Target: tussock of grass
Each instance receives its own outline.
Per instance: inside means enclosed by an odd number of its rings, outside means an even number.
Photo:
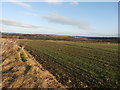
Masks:
[[[21,60],[24,62],[28,61],[27,60],[27,58],[25,54],[24,53],[20,53]]]

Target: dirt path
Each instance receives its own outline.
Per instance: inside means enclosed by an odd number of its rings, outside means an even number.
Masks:
[[[17,43],[10,40],[3,39],[2,42],[2,63],[0,64],[2,67],[2,87],[11,88],[65,88],[65,86],[64,86],[58,82],[54,76],[48,71],[43,68],[34,58],[34,57],[27,52],[23,47],[20,47],[16,44]]]

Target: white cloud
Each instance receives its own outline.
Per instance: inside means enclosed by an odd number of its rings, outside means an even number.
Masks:
[[[78,5],[80,3],[76,1],[74,1],[69,3],[72,5]]]
[[[44,0],[45,2],[53,4],[58,4],[62,3],[62,0]]]
[[[30,1],[37,1],[35,0],[27,0]]]
[[[35,16],[35,17],[39,16],[39,15],[35,13],[25,12],[19,12],[26,15]]]
[[[61,24],[64,25],[70,25],[78,27],[80,29],[91,30],[90,24],[87,22],[80,21],[69,18],[62,16],[61,16],[54,14],[49,14],[43,17],[46,18],[48,21]]]
[[[21,2],[41,2],[45,1],[52,2],[60,2],[58,1],[63,2],[71,2],[75,1],[82,2],[119,2],[119,0],[18,0]],[[10,0],[1,0],[0,2],[8,2]]]
[[[0,24],[11,26],[21,27],[28,28],[44,28],[44,27],[31,24],[27,24],[22,22],[17,22],[19,21],[9,19],[1,18],[0,19]]]
[[[31,8],[32,6],[24,2],[21,2],[17,0],[9,0],[10,2],[23,7]]]

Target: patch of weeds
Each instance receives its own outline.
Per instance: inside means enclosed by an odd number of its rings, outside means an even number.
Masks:
[[[28,61],[27,60],[27,58],[24,53],[20,53],[21,60],[24,62]]]

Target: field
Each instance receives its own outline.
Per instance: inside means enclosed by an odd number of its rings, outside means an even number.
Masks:
[[[56,77],[59,82],[70,87],[85,87],[83,88],[90,87],[104,87],[108,88],[115,87],[120,87],[119,84],[120,83],[119,80],[120,75],[119,74],[119,69],[120,67],[118,59],[118,44],[104,43],[95,43],[79,42],[67,41],[63,41],[55,40],[57,41],[51,40],[34,40],[20,39],[22,40],[18,40],[19,44],[23,46],[29,53],[33,55],[40,64],[42,64],[43,67],[49,71]]]

